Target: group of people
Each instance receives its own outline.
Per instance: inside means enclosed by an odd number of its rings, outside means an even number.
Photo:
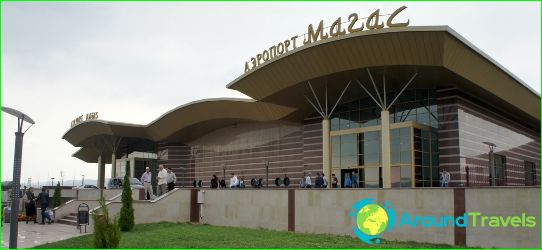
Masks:
[[[243,176],[239,178],[233,173],[231,173],[231,176],[229,184],[229,188],[245,188],[246,186],[245,181]],[[213,175],[210,182],[210,186],[212,189],[216,189],[221,188],[223,189],[227,187],[224,179],[219,180],[217,176]]]
[[[49,194],[44,187],[41,191],[36,198],[34,194],[34,188],[30,187],[23,196],[23,203],[25,207],[26,215],[26,225],[29,221],[33,221],[34,223],[38,223],[37,218],[37,212],[36,203],[40,205],[41,209],[41,224],[45,224],[45,220],[47,219],[47,224],[51,224],[53,221],[49,213],[48,207],[49,205]]]
[[[315,177],[314,187],[317,188],[327,188],[329,184],[325,174],[321,173],[318,172],[316,178]],[[313,187],[312,183],[311,174],[310,172],[302,178],[301,179],[299,185],[300,188],[311,188]],[[338,180],[334,173],[333,175],[332,173],[331,182],[331,187],[333,188],[337,188],[338,186]]]
[[[174,189],[176,181],[176,176],[174,172],[173,172],[171,168],[165,168],[161,163],[158,167],[158,170],[156,178],[157,182],[157,188],[156,193],[158,197]],[[149,167],[146,167],[145,171],[142,175],[140,179],[144,186],[147,199],[155,199],[154,191],[152,185],[152,174]]]

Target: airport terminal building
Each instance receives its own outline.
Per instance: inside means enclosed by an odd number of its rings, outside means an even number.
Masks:
[[[245,66],[245,73],[226,86],[241,92],[253,99],[204,99],[179,106],[146,125],[141,125],[99,120],[89,120],[77,123],[61,137],[79,149],[73,156],[89,163],[97,163],[102,182],[106,164],[112,164],[112,176],[132,175],[139,178],[147,165],[155,170],[157,163],[172,168],[178,177],[177,186],[192,186],[193,180],[203,180],[203,187],[209,187],[212,174],[228,179],[231,172],[244,177],[248,187],[251,179],[268,179],[272,187],[276,178],[290,178],[292,187],[297,187],[301,177],[311,172],[314,178],[317,172],[337,175],[341,187],[345,178],[357,174],[360,188],[411,188],[439,186],[439,171],[444,170],[450,173],[450,186],[519,186],[540,185],[540,96],[514,75],[447,26],[397,26],[356,31],[349,28],[349,33],[333,34],[333,28],[328,32],[319,29],[302,37],[283,42],[252,58]]]

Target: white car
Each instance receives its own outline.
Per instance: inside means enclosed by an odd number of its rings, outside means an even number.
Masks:
[[[109,179],[109,180],[106,185],[106,189],[117,189],[122,188],[122,183],[124,178],[116,177]],[[130,182],[130,186],[133,188],[140,189],[144,189],[143,183],[142,183],[136,178],[129,178]]]
[[[98,189],[98,187],[94,185],[80,185],[80,186],[73,188],[76,189]]]

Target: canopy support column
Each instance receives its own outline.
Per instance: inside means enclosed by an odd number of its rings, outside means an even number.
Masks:
[[[105,181],[105,164],[103,160],[101,155],[99,155],[98,158],[98,186],[100,190],[101,197],[103,197],[103,192]]]

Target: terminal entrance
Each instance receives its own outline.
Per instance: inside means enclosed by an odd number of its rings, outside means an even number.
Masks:
[[[341,169],[341,187],[346,188],[382,188],[382,174],[381,167],[364,167],[366,168],[361,168]]]

